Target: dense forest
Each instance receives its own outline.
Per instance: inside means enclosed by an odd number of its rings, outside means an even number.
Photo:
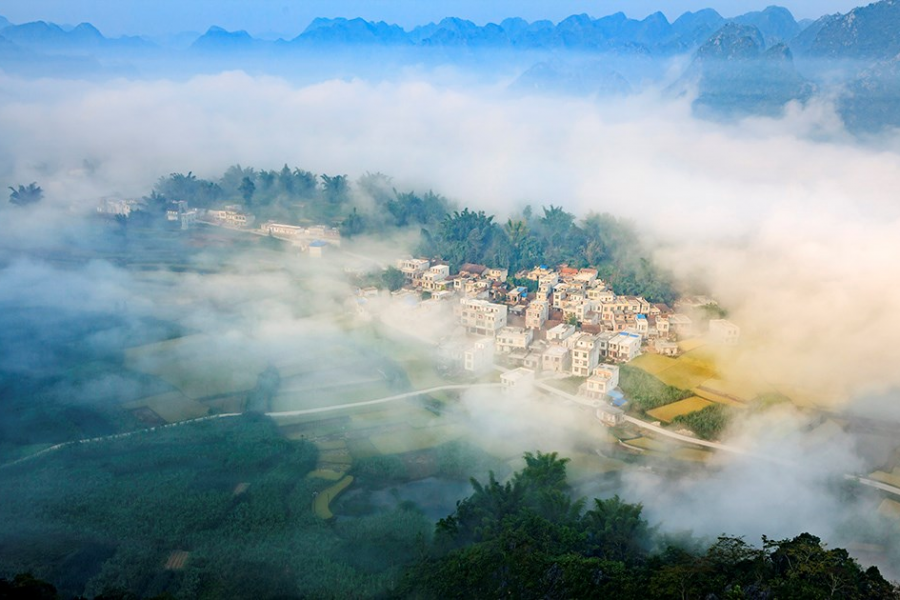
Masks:
[[[607,214],[592,213],[580,219],[557,205],[543,206],[539,212],[528,206],[502,223],[482,210],[458,209],[446,198],[433,192],[398,191],[390,177],[380,173],[367,173],[353,182],[345,175],[320,175],[286,165],[280,170],[257,170],[234,165],[217,180],[198,179],[193,173],[176,173],[160,178],[151,194],[145,198],[149,213],[161,214],[172,200],[186,200],[192,207],[209,208],[226,204],[238,205],[261,221],[277,220],[298,224],[324,223],[339,227],[345,237],[364,235],[390,237],[402,230],[417,230],[420,234],[420,242],[407,250],[422,256],[444,260],[455,270],[466,262],[508,268],[513,273],[542,264],[597,268],[601,278],[610,282],[618,294],[641,295],[654,302],[671,302],[676,298],[670,277],[654,265],[631,223]]]
[[[674,540],[658,534],[642,516],[642,505],[625,503],[618,497],[593,500],[586,508],[584,499],[574,499],[566,477],[566,460],[551,454],[525,454],[526,467],[502,484],[492,476],[485,484],[473,480],[474,494],[458,504],[455,512],[438,523],[432,547],[407,574],[401,596],[421,598],[606,598],[805,599],[835,598],[852,599],[900,598],[899,590],[883,578],[877,568],[864,569],[842,548],[827,548],[819,538],[807,532],[783,541],[764,538],[758,548],[740,538],[723,536],[705,549],[691,540]]]
[[[114,529],[132,532],[128,552],[121,558],[102,547],[79,550],[113,554],[92,582],[95,590],[103,579],[102,592],[92,597],[110,599],[138,598],[134,591],[141,588],[145,597],[256,597],[509,598],[730,599],[898,599],[900,592],[873,567],[864,570],[843,548],[829,548],[809,532],[779,541],[764,537],[757,546],[724,534],[709,546],[688,537],[662,535],[642,517],[642,506],[618,498],[575,499],[566,474],[567,459],[539,452],[525,454],[525,467],[501,483],[491,472],[486,483],[472,479],[473,494],[457,503],[456,511],[438,522],[429,536],[414,505],[380,516],[316,524],[313,516],[284,518],[284,504],[262,496],[215,509],[229,525],[224,532],[205,517],[207,525],[184,531],[145,531],[140,545],[133,536],[146,523],[174,523],[182,519],[163,514],[150,521],[132,518],[110,524]],[[291,485],[290,471],[309,469],[312,448],[271,439],[259,450],[242,445],[225,460],[241,471],[274,452],[291,454],[290,464],[273,468],[280,473],[253,484],[264,488]],[[186,572],[160,575],[153,547],[177,539],[202,539],[212,533],[211,544]],[[0,598],[59,598],[55,586],[24,572],[0,581]],[[195,492],[196,499],[176,497],[168,505],[199,501],[214,509],[218,502]],[[69,509],[71,525],[88,522],[80,513],[91,508],[76,504]],[[127,514],[110,503],[102,511]],[[390,467],[372,464],[377,472]]]

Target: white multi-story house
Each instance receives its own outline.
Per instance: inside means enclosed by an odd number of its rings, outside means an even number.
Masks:
[[[500,282],[504,282],[508,277],[508,269],[496,268],[488,268],[483,272],[483,277],[490,280]]]
[[[230,207],[223,209],[208,210],[207,216],[215,222],[227,226],[240,228],[249,226],[253,222],[253,217],[238,211]]]
[[[596,366],[599,364],[599,345],[595,336],[582,332],[569,337],[566,341],[566,346],[571,350],[571,372],[573,376],[588,377]]]
[[[601,303],[610,303],[614,301],[615,295],[613,291],[601,286],[590,288],[586,292],[588,299]]]
[[[684,314],[675,313],[668,316],[669,328],[670,332],[683,337],[689,337],[693,335],[693,323],[690,317]]]
[[[516,327],[504,327],[497,332],[495,339],[495,348],[497,353],[504,354],[508,354],[515,351],[521,351],[526,350],[533,340],[534,330],[532,329]]]
[[[498,331],[507,325],[508,307],[504,305],[491,303],[483,300],[468,298],[463,298],[455,309],[456,315],[461,325],[466,328],[468,332],[483,335],[495,336]]]
[[[658,316],[655,321],[657,332],[659,337],[664,338],[668,338],[670,331],[670,324],[668,318],[663,316]]]
[[[528,393],[532,388],[534,380],[535,371],[525,368],[519,368],[501,373],[501,387],[504,393],[512,395],[515,394]]]
[[[397,262],[397,267],[403,274],[408,284],[420,278],[430,267],[430,261],[423,259],[410,258],[408,259],[402,259]]]
[[[627,362],[640,355],[641,343],[641,337],[638,333],[624,331],[619,333],[609,340],[607,355],[610,359],[623,362]]]
[[[564,323],[561,323],[546,331],[546,337],[547,341],[552,343],[561,344],[568,338],[574,334],[576,330],[575,326]]]
[[[673,357],[677,356],[679,352],[678,343],[661,340],[656,340],[653,347],[656,353],[660,355]]]
[[[542,368],[544,371],[564,373],[570,371],[571,365],[571,359],[570,350],[564,346],[558,345],[551,345],[543,352],[542,359]]]
[[[650,331],[649,322],[645,314],[637,314],[633,326],[636,332],[641,335],[642,339],[648,339]]]
[[[463,353],[463,366],[466,371],[478,373],[488,370],[493,364],[494,350],[494,342],[492,338],[483,338],[466,347]]]
[[[447,279],[450,273],[450,269],[448,265],[434,265],[420,276],[421,285],[424,291],[432,292],[446,289],[448,283]]]
[[[722,319],[715,319],[709,321],[709,336],[712,342],[728,345],[737,345],[740,337],[740,328],[730,321]]]
[[[602,399],[618,386],[619,378],[619,367],[617,366],[603,363],[597,366],[590,377],[579,387],[579,393],[584,396],[594,399]]]
[[[549,303],[545,300],[534,300],[527,307],[525,316],[526,320],[526,327],[530,329],[541,329],[548,318],[549,312]]]

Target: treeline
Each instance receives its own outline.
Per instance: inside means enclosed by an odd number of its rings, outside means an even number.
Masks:
[[[874,567],[865,570],[842,548],[827,549],[820,539],[806,532],[792,539],[772,540],[763,537],[761,549],[749,545],[741,538],[724,536],[707,548],[699,547],[696,541],[683,539],[682,544],[658,534],[642,516],[641,504],[629,504],[616,497],[604,500],[594,499],[585,511],[585,500],[573,498],[566,477],[566,460],[551,454],[525,454],[526,467],[503,484],[492,477],[484,484],[473,480],[474,494],[459,503],[456,512],[437,523],[434,542],[405,578],[399,596],[421,598],[617,598],[622,600],[651,598],[788,599],[897,599],[900,594]]]
[[[430,191],[424,194],[396,191],[390,177],[379,173],[368,173],[351,182],[347,175],[318,174],[285,164],[280,170],[262,170],[236,165],[229,167],[218,180],[198,179],[192,172],[171,174],[158,180],[151,195],[143,198],[152,211],[163,211],[170,202],[184,200],[192,207],[210,208],[224,204],[237,204],[260,220],[276,220],[292,223],[310,222],[340,226],[343,235],[350,237],[365,233],[384,233],[391,229],[422,226],[437,223],[447,212],[450,203],[441,196]]]
[[[640,295],[652,301],[671,303],[676,297],[670,277],[649,260],[632,224],[610,215],[593,213],[580,220],[573,214],[553,205],[543,207],[538,215],[529,205],[518,215],[501,224],[493,216],[478,210],[454,210],[447,198],[433,192],[397,191],[390,177],[380,173],[368,173],[351,182],[346,175],[321,175],[285,165],[279,170],[257,170],[234,164],[216,181],[200,179],[191,173],[174,173],[159,180],[150,196],[144,198],[152,212],[164,212],[170,201],[185,200],[193,207],[208,208],[228,203],[240,205],[259,220],[279,220],[291,223],[322,223],[338,226],[345,237],[365,234],[384,236],[401,229],[413,228],[422,231],[416,254],[445,261],[455,270],[467,262],[510,269],[510,274],[542,264],[554,266],[565,263],[575,268],[596,267],[601,278],[610,282],[618,294]]]
[[[574,268],[597,268],[602,279],[611,282],[617,294],[642,295],[650,301],[672,303],[676,297],[671,279],[644,256],[645,252],[632,225],[611,215],[591,213],[579,222],[574,215],[556,206],[542,207],[540,216],[535,214],[529,205],[519,217],[509,219],[501,225],[483,211],[462,210],[447,214],[436,227],[423,229],[419,255],[442,257],[455,269],[465,263],[476,263],[507,268],[513,273],[539,265],[557,266],[564,263]]]

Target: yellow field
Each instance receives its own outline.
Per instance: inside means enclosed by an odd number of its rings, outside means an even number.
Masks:
[[[709,460],[713,456],[711,452],[693,448],[683,448],[679,448],[673,451],[668,456],[678,460],[682,460],[696,462],[703,462]]]
[[[648,354],[641,355],[629,362],[629,365],[637,367],[648,373],[655,375],[677,364],[677,359],[656,354]]]
[[[900,503],[889,499],[884,499],[879,506],[878,511],[880,515],[893,519],[900,520]]]
[[[710,391],[705,389],[696,388],[692,390],[694,394],[704,399],[720,404],[737,407],[746,408],[746,405],[733,399]]]
[[[130,410],[146,406],[168,423],[193,419],[205,416],[209,413],[209,407],[195,400],[189,398],[179,392],[171,392],[137,400],[124,405],[126,409]]]
[[[763,393],[772,391],[771,386],[762,382],[736,381],[728,381],[717,379],[712,379],[703,383],[703,387],[707,388],[717,393],[728,396],[747,402]]]
[[[703,338],[690,338],[692,339],[683,340],[678,342],[679,349],[683,352],[689,352],[696,349],[706,345],[707,341]]]
[[[672,421],[678,416],[687,414],[698,411],[708,406],[713,405],[713,402],[697,396],[692,397],[679,401],[652,410],[646,413],[655,419],[668,423]]]
[[[691,389],[700,385],[706,381],[716,376],[715,372],[709,368],[680,359],[678,359],[677,364],[656,374],[656,377],[666,384],[683,389]]]
[[[883,471],[876,471],[868,475],[871,479],[897,487],[900,487],[900,474],[896,473],[890,473]]]
[[[318,494],[315,499],[313,505],[313,509],[316,515],[325,520],[332,518],[333,515],[329,507],[331,501],[335,498],[350,485],[353,483],[353,476],[346,476],[338,482]]]
[[[431,448],[462,437],[464,433],[462,429],[456,425],[449,424],[439,426],[382,434],[372,436],[368,439],[381,454],[398,454]]]

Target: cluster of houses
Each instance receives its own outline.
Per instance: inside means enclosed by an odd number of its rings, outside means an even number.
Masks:
[[[398,261],[397,268],[404,274],[407,289],[430,294],[432,302],[453,301],[456,321],[470,335],[461,353],[462,368],[471,372],[481,372],[493,367],[495,363],[511,367],[500,379],[504,390],[512,394],[530,385],[537,373],[556,373],[585,378],[578,395],[592,401],[613,401],[619,378],[619,364],[630,361],[646,350],[673,357],[680,351],[675,339],[694,336],[694,319],[689,313],[715,301],[704,297],[685,298],[673,308],[663,304],[651,303],[639,296],[619,296],[598,277],[598,270],[542,266],[518,273],[513,280],[529,285],[508,284],[508,270],[464,263],[454,275],[447,264],[432,264],[427,259],[411,258]],[[714,342],[737,345],[740,329],[728,320],[710,320],[709,333]],[[610,425],[619,418],[614,410],[599,416]]]
[[[339,247],[341,242],[341,236],[338,229],[321,225],[306,227],[269,221],[264,222],[259,227],[253,228],[254,216],[241,212],[237,206],[230,206],[220,209],[207,211],[205,222],[209,224],[239,229],[246,229],[252,233],[267,236],[291,242],[293,246],[304,252],[308,252],[310,256],[317,257],[321,256],[325,248],[330,246]]]

